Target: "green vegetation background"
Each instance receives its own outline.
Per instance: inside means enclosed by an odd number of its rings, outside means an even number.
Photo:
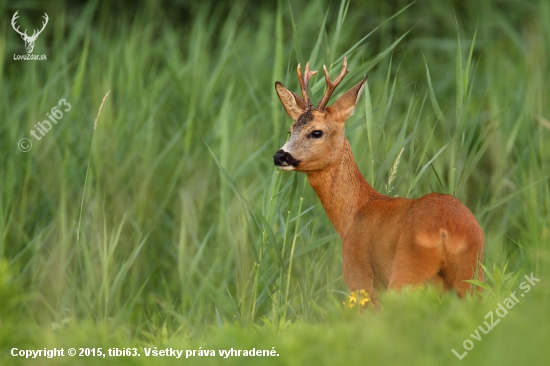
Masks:
[[[550,121],[549,99],[550,3],[544,0],[520,1],[331,1],[237,1],[222,5],[211,2],[6,1],[0,7],[0,364],[16,364],[318,364],[547,364],[550,360],[550,273]],[[347,55],[351,72],[336,94],[342,93],[368,73],[368,87],[346,129],[359,167],[374,187],[386,194],[415,197],[434,191],[455,194],[475,213],[486,233],[487,288],[482,299],[459,300],[452,293],[440,296],[430,289],[383,295],[381,312],[349,310],[342,305],[349,295],[341,275],[341,243],[303,175],[276,171],[271,155],[284,143],[290,123],[272,87],[277,79],[296,91],[295,65],[309,61],[315,71],[325,64],[335,73]],[[138,347],[141,357],[25,359],[10,356],[11,348],[28,349],[57,348]],[[196,357],[185,360],[144,357],[146,347],[204,350],[276,348],[278,358]],[[470,337],[488,314],[532,273],[541,280],[488,334],[480,333],[481,341]],[[25,54],[24,44],[9,23],[17,9],[22,30],[38,28],[46,11],[50,21],[37,40],[33,54],[47,54],[47,61],[15,61],[13,54]],[[43,121],[63,97],[72,107],[39,142],[29,134],[37,122]],[[310,89],[315,101],[323,94],[324,78],[316,77]],[[27,137],[34,143],[30,152],[20,152],[17,141]],[[469,338],[474,346],[461,362],[450,349],[462,354]],[[102,99],[109,91],[95,129],[94,124]]]

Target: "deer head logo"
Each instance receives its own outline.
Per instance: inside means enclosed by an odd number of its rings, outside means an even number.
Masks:
[[[16,26],[16,20],[19,16],[18,15],[18,10],[13,16],[11,23],[13,28],[16,32],[20,34],[25,43],[25,46],[27,53],[32,53],[34,46],[36,40],[38,36],[44,29],[47,24],[49,19],[46,12],[44,16],[45,20],[42,27],[39,31],[35,30],[34,31],[31,37],[26,34],[26,29],[23,33],[19,30],[19,26]]]

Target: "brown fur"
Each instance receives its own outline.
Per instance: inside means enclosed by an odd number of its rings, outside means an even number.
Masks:
[[[473,279],[477,273],[477,279],[483,281],[483,275],[479,263],[483,260],[484,246],[483,231],[474,216],[459,200],[449,195],[432,193],[417,199],[388,197],[376,191],[364,178],[357,167],[345,133],[344,123],[352,115],[361,92],[366,82],[366,78],[325,109],[304,109],[305,105],[302,99],[277,82],[276,89],[285,110],[295,122],[305,113],[311,115],[306,123],[294,123],[291,128],[291,137],[281,150],[290,154],[301,163],[295,167],[279,163],[280,167],[286,170],[294,170],[306,173],[308,181],[319,197],[327,215],[343,241],[343,276],[350,291],[365,289],[376,303],[378,288],[399,289],[404,286],[433,282],[448,290],[455,290],[461,298],[469,291],[470,285],[463,280]],[[323,138],[311,138],[311,132],[317,130],[323,132]]]

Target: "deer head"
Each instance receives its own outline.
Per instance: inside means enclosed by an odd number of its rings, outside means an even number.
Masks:
[[[287,114],[295,121],[291,126],[289,139],[285,144],[274,156],[274,164],[284,170],[293,170],[305,172],[321,170],[341,160],[345,139],[345,121],[352,115],[367,78],[366,77],[343,95],[334,103],[328,107],[325,107],[335,89],[349,71],[347,67],[347,61],[345,57],[340,74],[334,81],[330,80],[329,73],[324,65],[323,68],[327,85],[325,93],[317,108],[313,108],[308,93],[308,84],[311,77],[318,72],[309,70],[309,63],[306,64],[305,75],[303,75],[299,64],[297,68],[298,79],[302,92],[303,98],[289,90],[279,82],[275,82],[275,88]]]
[[[19,16],[18,15],[18,10],[13,16],[11,23],[13,28],[16,32],[20,34],[25,43],[25,46],[27,53],[32,53],[34,46],[36,40],[38,36],[44,29],[47,24],[49,19],[46,12],[44,16],[45,20],[42,27],[39,31],[35,30],[34,31],[31,37],[26,34],[26,30],[23,32],[19,31],[19,26],[16,27],[16,20]]]

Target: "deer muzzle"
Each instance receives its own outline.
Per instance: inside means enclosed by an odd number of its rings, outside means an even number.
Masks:
[[[275,153],[273,157],[274,159],[274,164],[280,168],[286,170],[292,170],[298,166],[300,162],[300,161],[296,159],[289,153],[284,151],[285,150],[280,149]]]

